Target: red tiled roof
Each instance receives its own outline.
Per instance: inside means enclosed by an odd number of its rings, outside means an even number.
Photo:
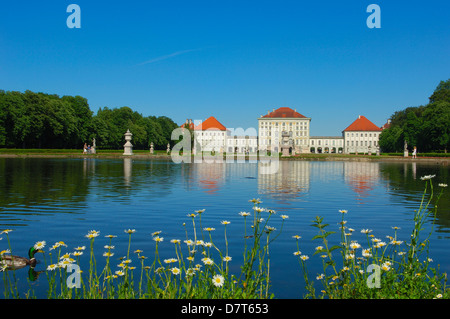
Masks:
[[[370,121],[365,117],[361,115],[350,125],[343,131],[382,131],[382,129],[377,126]]]
[[[180,126],[180,128],[185,128],[186,125],[188,125],[188,128],[192,130],[194,130],[195,126],[193,122],[189,123],[185,123]]]
[[[281,107],[276,110],[262,117],[265,118],[306,118],[305,116],[288,107]]]
[[[195,127],[194,130],[216,130],[225,131],[227,130],[225,126],[220,123],[217,119],[212,116],[207,119]]]
[[[390,128],[391,124],[389,121],[388,122],[384,124],[381,128],[383,130]]]

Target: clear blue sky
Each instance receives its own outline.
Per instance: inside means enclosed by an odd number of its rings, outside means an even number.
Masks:
[[[227,127],[256,127],[259,116],[274,108],[288,106],[311,118],[311,135],[338,135],[361,113],[380,127],[391,114],[406,107],[424,104],[440,81],[450,79],[450,0],[409,1],[392,0],[302,1],[189,0],[177,1],[111,1],[85,0],[29,1],[2,1],[0,8],[0,89],[20,91],[30,90],[61,95],[80,95],[87,98],[94,113],[101,107],[115,107],[128,106],[144,115],[166,115],[181,124],[186,118],[203,119],[213,115]],[[73,2],[81,7],[81,29],[69,29],[66,24],[67,6]],[[366,7],[373,2],[381,7],[381,29],[368,29]]]

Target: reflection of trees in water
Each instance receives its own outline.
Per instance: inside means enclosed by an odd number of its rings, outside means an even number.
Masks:
[[[71,159],[5,158],[0,160],[0,225],[24,224],[29,216],[52,213],[81,213],[88,205],[88,200],[103,202],[115,201],[124,203],[134,201],[164,198],[177,190],[188,191],[201,189],[208,194],[220,194],[219,190],[225,186],[228,180],[236,178],[257,178],[259,194],[270,197],[278,201],[289,204],[292,200],[305,196],[310,190],[310,180],[331,183],[345,181],[359,198],[363,200],[373,191],[375,185],[382,180],[386,181],[388,192],[393,203],[406,203],[417,202],[423,192],[425,183],[419,178],[425,175],[436,174],[432,184],[439,190],[438,183],[449,183],[449,166],[423,163],[352,162],[280,161],[279,171],[275,174],[261,174],[259,168],[260,163],[254,164],[244,163],[216,164],[175,164],[169,160],[142,160],[130,158],[106,159]],[[449,232],[450,226],[450,198],[448,187],[439,204],[437,225],[437,231]]]
[[[114,200],[123,202],[132,200],[136,198],[143,197],[147,199],[164,197],[170,195],[176,183],[181,183],[180,179],[182,169],[180,165],[176,165],[172,162],[168,160],[144,160],[129,158],[123,158],[114,160],[96,160],[95,173],[92,177],[90,187],[98,192],[97,196],[98,200]]]
[[[426,175],[437,175],[432,179],[434,194],[437,195],[442,189],[437,185],[440,183],[450,184],[450,166],[440,163],[434,163],[424,162],[420,163],[414,162],[405,162],[403,163],[380,163],[380,171],[381,177],[385,179],[389,184],[389,191],[392,196],[392,201],[400,201],[416,202],[423,194],[426,183],[419,178]],[[448,187],[444,189],[444,194],[440,199],[438,204],[437,219],[437,232],[449,232],[450,226],[450,190]]]
[[[33,215],[68,213],[77,214],[89,205],[88,200],[105,201],[118,201],[122,202],[131,201],[134,197],[159,198],[167,196],[171,191],[175,181],[180,177],[180,167],[169,161],[148,161],[134,160],[130,158],[122,159],[100,159],[88,158],[82,159],[6,158],[0,160],[0,225],[23,225]]]
[[[88,187],[89,181],[85,177],[83,168],[90,165],[80,160],[39,159],[35,158],[18,159],[14,158],[0,159],[0,217],[2,225],[22,224],[22,221],[27,220],[26,216],[53,213],[77,213],[76,207],[83,206],[88,192]]]

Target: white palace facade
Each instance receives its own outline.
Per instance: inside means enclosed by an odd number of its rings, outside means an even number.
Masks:
[[[258,142],[260,149],[266,149],[271,151],[280,152],[283,142],[281,136],[284,131],[289,137],[288,141],[289,151],[291,155],[306,153],[361,153],[366,154],[375,153],[380,150],[378,143],[382,128],[378,127],[365,117],[361,115],[343,131],[341,136],[310,136],[310,128],[311,118],[307,117],[288,107],[282,107],[268,112],[265,116],[261,115],[258,119]]]
[[[379,152],[379,137],[383,129],[375,125],[365,117],[361,115],[345,129],[340,136],[310,136],[310,130],[311,118],[307,117],[288,107],[280,107],[260,116],[258,120],[258,131],[251,135],[243,131],[238,135],[234,131],[229,129],[212,116],[199,124],[194,126],[192,120],[188,120],[181,127],[188,126],[194,133],[195,138],[194,149],[199,148],[204,151],[247,153],[255,153],[259,150],[265,150],[273,152],[281,152],[282,146],[289,147],[289,154],[294,155],[308,153],[343,153],[348,154],[352,153],[367,154]]]

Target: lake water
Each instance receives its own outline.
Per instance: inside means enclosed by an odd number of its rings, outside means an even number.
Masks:
[[[108,241],[103,235],[117,235],[113,242],[116,247],[115,256],[125,256],[129,238],[124,229],[136,229],[132,237],[132,250],[141,249],[151,261],[154,245],[150,233],[161,230],[165,239],[161,246],[163,257],[175,257],[170,239],[185,239],[184,223],[192,225],[187,215],[203,208],[202,225],[216,228],[214,235],[216,244],[224,248],[222,219],[231,221],[227,228],[232,270],[238,271],[242,254],[243,219],[238,212],[251,210],[250,198],[261,198],[263,207],[273,209],[277,212],[270,225],[280,229],[282,213],[288,215],[282,233],[271,246],[272,291],[276,298],[300,298],[304,295],[302,273],[295,255],[296,245],[293,235],[301,235],[301,252],[311,257],[308,263],[311,276],[322,271],[320,257],[312,255],[319,242],[310,240],[318,231],[310,225],[315,216],[323,216],[331,229],[337,231],[341,208],[349,211],[346,217],[348,227],[355,228],[354,239],[362,243],[364,238],[360,231],[364,228],[372,229],[376,237],[384,239],[386,235],[393,235],[392,226],[400,227],[398,239],[408,241],[411,232],[413,212],[419,207],[425,184],[419,177],[436,173],[433,184],[444,183],[449,184],[450,166],[417,162],[301,161],[281,161],[277,174],[262,175],[259,163],[201,164],[176,164],[168,160],[108,159],[85,159],[1,158],[0,163],[0,229],[14,229],[9,235],[13,252],[23,256],[36,241],[46,240],[46,250],[57,241],[64,241],[68,246],[67,251],[72,252],[74,247],[82,245],[89,247],[89,241],[84,237],[91,229],[102,232],[95,243],[99,261]],[[440,202],[434,233],[431,237],[431,255],[435,265],[440,264],[441,271],[450,272],[450,197],[447,188]],[[46,275],[42,276],[32,284],[38,297],[45,297]],[[22,289],[27,290],[26,269],[16,271]],[[9,248],[5,236],[1,235],[0,250]],[[0,291],[4,291],[4,282],[0,281]],[[36,268],[45,269],[42,261]]]

